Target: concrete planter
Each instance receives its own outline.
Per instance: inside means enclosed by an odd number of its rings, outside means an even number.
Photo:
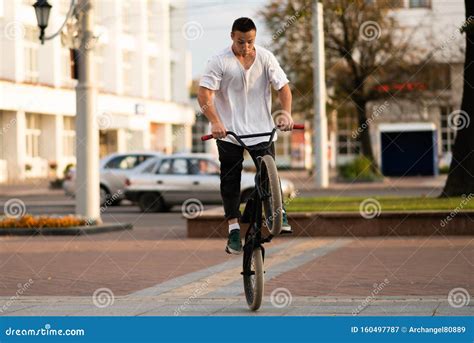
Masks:
[[[452,211],[399,211],[395,212],[382,212],[379,216],[372,219],[365,219],[357,212],[288,213],[288,217],[294,233],[286,237],[310,237],[333,236],[361,237],[382,236],[420,236],[443,235],[474,235],[474,211],[463,211],[453,215]],[[222,211],[206,211],[196,219],[187,219],[187,237],[192,238],[226,238],[228,233],[228,227]]]
[[[0,235],[17,235],[21,236],[30,235],[82,235],[93,234],[134,229],[132,224],[120,224],[107,224],[84,226],[66,227],[44,228],[0,228]]]

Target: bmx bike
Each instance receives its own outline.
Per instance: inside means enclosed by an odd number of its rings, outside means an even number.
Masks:
[[[241,223],[247,223],[249,226],[245,234],[245,242],[243,248],[243,270],[241,273],[243,277],[244,289],[246,300],[250,310],[255,311],[259,309],[261,305],[264,291],[264,268],[265,250],[262,244],[271,242],[273,237],[279,235],[282,227],[283,206],[282,199],[282,194],[276,165],[274,159],[270,154],[257,157],[257,170],[255,178],[255,190],[247,201]],[[279,129],[276,127],[270,132],[242,135],[238,135],[231,131],[226,131],[227,135],[233,136],[240,145],[248,151],[255,150],[255,147],[247,146],[243,140],[249,138],[269,136],[268,145],[264,146],[259,146],[258,149],[267,149],[272,144],[276,131]],[[212,134],[201,137],[202,142],[214,138]],[[304,129],[304,125],[300,124],[295,124],[293,129]],[[264,226],[269,230],[269,234],[262,234],[262,228]]]

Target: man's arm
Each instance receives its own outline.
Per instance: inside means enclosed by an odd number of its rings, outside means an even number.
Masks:
[[[291,115],[292,99],[292,95],[291,90],[288,84],[287,84],[278,90],[278,96],[281,106],[282,110],[282,114],[275,118],[277,122],[277,126],[284,131],[292,131],[294,123]]]
[[[226,135],[226,128],[222,123],[213,103],[214,91],[210,89],[200,86],[198,92],[197,99],[202,112],[211,123],[211,132],[214,138],[224,138]]]

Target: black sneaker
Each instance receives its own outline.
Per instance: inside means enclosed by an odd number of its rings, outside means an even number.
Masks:
[[[240,230],[238,229],[233,229],[229,234],[227,244],[225,251],[229,254],[241,254],[242,252],[242,245],[240,235]]]

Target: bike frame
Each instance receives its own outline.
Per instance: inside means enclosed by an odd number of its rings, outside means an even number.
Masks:
[[[242,275],[252,275],[255,273],[251,269],[251,257],[255,248],[260,248],[262,252],[262,257],[264,262],[265,256],[265,251],[263,244],[271,241],[274,236],[270,233],[267,237],[262,237],[262,232],[261,230],[263,222],[262,215],[262,203],[265,198],[271,196],[271,194],[264,194],[264,190],[261,189],[260,184],[261,174],[260,161],[262,157],[257,157],[257,171],[255,179],[255,190],[254,195],[250,198],[247,201],[242,219],[242,223],[250,223],[245,235],[245,243],[243,247],[244,254],[243,261],[243,268]],[[226,131],[227,135],[233,136],[241,146],[248,151],[253,150],[269,148],[272,143],[278,127],[274,127],[272,131],[269,132],[243,135],[238,135],[231,131]],[[246,145],[242,139],[260,137],[264,137],[269,135],[269,140],[267,145],[256,148]],[[208,140],[214,138],[212,134],[200,137],[202,141]],[[295,124],[293,129],[304,129],[304,125]],[[250,216],[248,222],[245,217],[248,212]]]

